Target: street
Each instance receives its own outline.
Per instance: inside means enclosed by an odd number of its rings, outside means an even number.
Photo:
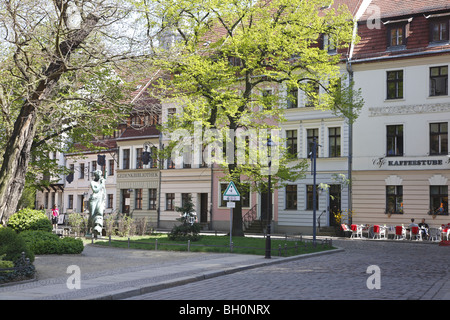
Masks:
[[[433,299],[447,280],[450,258],[450,247],[439,246],[437,244],[403,241],[383,241],[349,240],[335,240],[332,244],[346,250],[343,252],[304,259],[258,268],[210,279],[134,297],[133,300],[311,300],[335,300],[402,300]]]

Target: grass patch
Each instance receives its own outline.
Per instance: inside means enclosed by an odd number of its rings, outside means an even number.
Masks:
[[[112,238],[110,243],[108,239],[101,239],[95,240],[94,244],[122,248],[153,250],[203,252],[230,253],[230,240],[229,236],[222,236],[202,235],[198,241],[192,242],[171,241],[166,234],[155,234],[148,236],[134,236],[129,238]],[[271,240],[272,256],[291,256],[334,249],[329,243],[322,243],[322,241],[317,241],[315,247],[311,241],[289,240],[273,238]],[[265,238],[241,237],[233,237],[233,253],[246,254],[265,255]]]

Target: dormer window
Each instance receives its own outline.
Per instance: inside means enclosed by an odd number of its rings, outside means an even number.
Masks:
[[[383,23],[387,28],[387,44],[388,50],[401,50],[406,49],[408,35],[410,22],[412,21],[412,17],[408,19],[394,20],[383,22]]]
[[[430,27],[430,37],[431,42],[448,42],[449,40],[449,21],[447,20],[445,21],[439,21],[431,22]]]
[[[450,13],[444,13],[440,14],[436,14],[426,15],[425,18],[429,20],[430,32],[430,44],[438,43],[448,43],[450,39],[449,38],[449,32],[450,24],[449,26],[450,17]]]
[[[405,44],[405,40],[404,35],[405,34],[404,30],[404,26],[394,26],[390,28],[390,32],[389,45],[391,47],[397,46],[401,46]]]
[[[330,54],[336,54],[337,52],[337,51],[334,39],[329,35],[328,34],[324,34],[323,37],[323,47],[322,49],[327,51]]]

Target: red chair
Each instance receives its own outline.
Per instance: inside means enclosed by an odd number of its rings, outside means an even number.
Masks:
[[[414,236],[416,240],[422,240],[422,236],[420,230],[419,232],[419,227],[415,226],[413,226],[412,228],[411,226],[410,235],[410,240],[412,240]]]
[[[401,240],[406,239],[406,229],[402,226],[396,226],[395,229],[395,239],[397,239]]]
[[[386,228],[378,225],[374,225],[373,228],[373,234],[374,234],[373,238],[375,239],[377,236],[379,239],[384,238],[386,239]]]
[[[352,233],[351,238],[356,238],[358,237],[363,238],[362,234],[363,226],[361,225],[352,224],[351,227],[351,229]]]

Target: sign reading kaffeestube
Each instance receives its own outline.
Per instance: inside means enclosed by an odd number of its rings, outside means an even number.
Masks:
[[[442,165],[444,161],[440,160],[397,160],[395,161],[388,161],[388,166],[425,166]]]

